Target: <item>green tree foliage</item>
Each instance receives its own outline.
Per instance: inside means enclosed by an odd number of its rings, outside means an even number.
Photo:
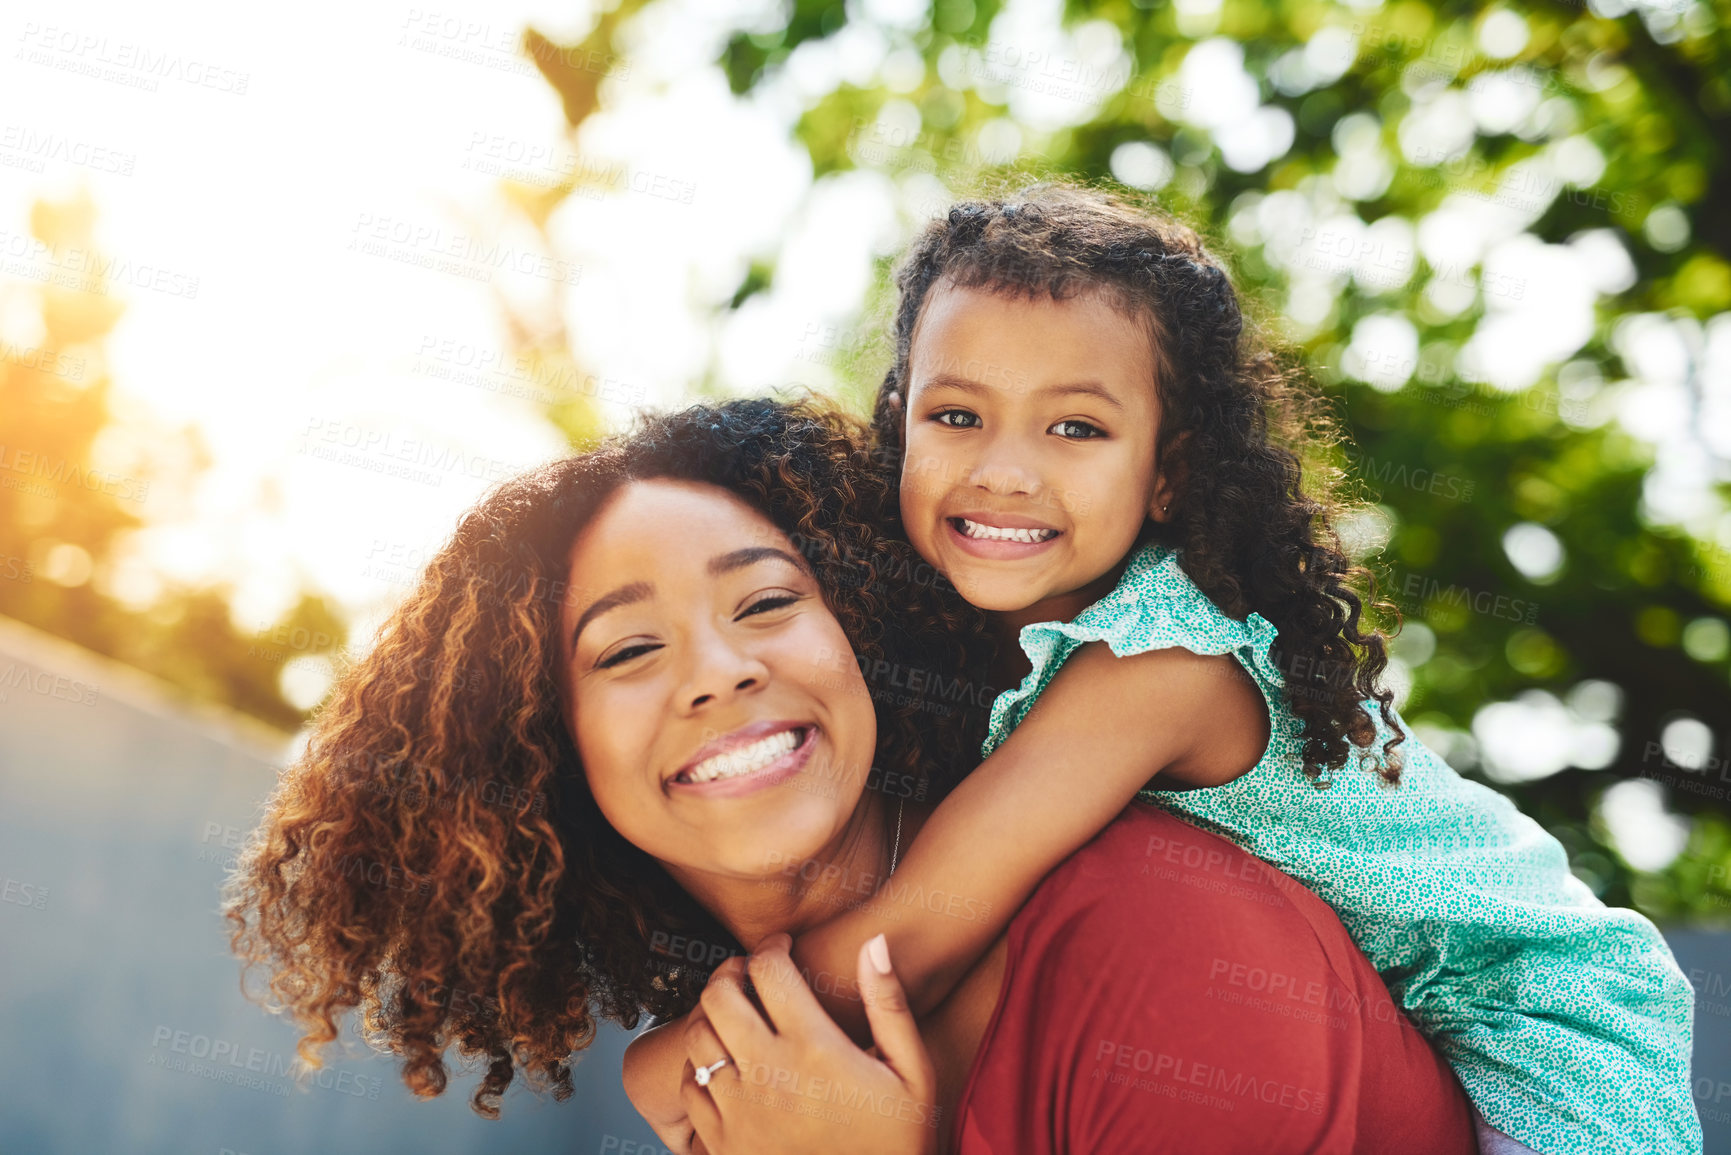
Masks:
[[[126,535],[146,524],[146,507],[176,504],[203,468],[203,454],[192,431],[167,429],[133,405],[117,405],[103,347],[122,310],[98,271],[94,205],[85,196],[61,202],[40,200],[32,209],[31,230],[39,245],[31,264],[42,276],[13,278],[4,288],[10,303],[37,316],[41,339],[25,345],[0,342],[0,613],[154,674],[194,698],[226,704],[280,728],[293,729],[304,711],[284,698],[280,679],[285,663],[337,651],[346,636],[343,624],[322,599],[306,595],[281,621],[237,629],[224,590],[164,586],[125,551]]]
[[[1316,453],[1313,470],[1338,469],[1369,506],[1353,533],[1408,625],[1395,647],[1413,674],[1404,714],[1463,772],[1494,783],[1565,842],[1577,870],[1608,902],[1633,903],[1658,919],[1731,917],[1731,750],[1731,662],[1725,641],[1731,582],[1725,519],[1730,433],[1701,427],[1704,413],[1731,422],[1726,368],[1706,368],[1707,333],[1731,348],[1731,115],[1731,6],[1684,0],[1625,9],[1621,0],[1490,8],[1409,0],[1355,7],[1318,2],[1067,0],[1062,37],[1036,36],[992,0],[940,0],[915,20],[874,21],[874,7],[790,0],[772,28],[759,24],[728,37],[716,60],[737,95],[774,82],[801,46],[862,31],[883,46],[882,65],[866,86],[841,83],[808,103],[795,128],[820,182],[862,167],[884,173],[901,189],[937,189],[919,208],[936,212],[945,199],[1046,174],[1131,183],[1202,230],[1232,265],[1247,308],[1307,365],[1331,399],[1350,442]],[[1527,315],[1512,306],[1555,287],[1485,259],[1487,245],[1422,244],[1413,238],[1432,213],[1479,207],[1509,235],[1599,255],[1589,336],[1565,348],[1541,324],[1530,333],[1535,348],[1563,348],[1521,382],[1469,365],[1475,335]],[[1691,819],[1687,848],[1661,871],[1639,871],[1618,854],[1598,805],[1610,784],[1642,776],[1665,784],[1667,805]],[[1485,706],[1521,700],[1583,733],[1608,723],[1618,742],[1554,750],[1554,767],[1511,771],[1471,737]],[[1674,384],[1695,418],[1660,452],[1618,416],[1648,404],[1640,342],[1654,337],[1688,361]],[[1704,515],[1662,517],[1649,497],[1668,454],[1692,454],[1710,470]],[[1679,717],[1710,727],[1714,761],[1671,762],[1660,741]],[[869,396],[885,366],[869,354],[841,361],[841,395],[857,403]],[[593,109],[594,84],[543,68],[570,108]],[[640,5],[625,0],[579,48],[603,51]],[[773,285],[775,271],[757,265],[730,307]],[[1221,99],[1249,102],[1235,121],[1212,119]],[[1207,97],[1241,70],[1241,92]],[[1379,330],[1403,353],[1373,352]]]

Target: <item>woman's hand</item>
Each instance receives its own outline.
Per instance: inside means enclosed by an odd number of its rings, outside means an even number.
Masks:
[[[731,958],[712,975],[698,1009],[691,1012],[685,1033],[687,1060],[680,1093],[694,1131],[710,1155],[770,1155],[822,1151],[833,1155],[931,1155],[938,1150],[939,1124],[933,1068],[880,935],[862,946],[857,960],[858,978],[875,1044],[870,1053],[857,1047],[826,1014],[791,961],[787,935],[775,935],[761,943],[748,962]],[[697,1085],[694,1068],[728,1060],[713,1072],[706,1087]],[[761,1014],[745,992],[747,974],[763,1006]]]

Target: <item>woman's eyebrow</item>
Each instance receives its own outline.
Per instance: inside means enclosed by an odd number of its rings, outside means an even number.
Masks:
[[[586,609],[576,622],[571,638],[571,648],[575,650],[578,637],[591,620],[613,609],[645,600],[653,596],[654,586],[645,582],[636,582],[618,588],[599,598]]]
[[[714,576],[719,576],[765,560],[773,559],[782,561],[804,572],[805,567],[793,556],[785,551],[774,547],[760,546],[739,549],[713,557],[707,564],[707,571]]]

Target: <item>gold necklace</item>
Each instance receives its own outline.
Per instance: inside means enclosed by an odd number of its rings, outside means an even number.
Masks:
[[[901,834],[903,813],[905,809],[905,796],[898,801],[898,812],[892,852],[892,859],[888,873],[893,874],[899,859],[899,843]]]

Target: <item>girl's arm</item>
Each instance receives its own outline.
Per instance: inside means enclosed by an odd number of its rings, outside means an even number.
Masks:
[[[860,947],[877,933],[885,933],[912,1010],[919,1016],[936,1006],[997,937],[1046,874],[1105,827],[1157,773],[1177,785],[1208,786],[1231,781],[1257,764],[1270,739],[1267,711],[1258,689],[1233,657],[1169,648],[1118,658],[1102,643],[1089,643],[1072,654],[1011,736],[939,805],[875,899],[797,937],[792,958],[837,1024],[863,1046],[870,1028],[852,976]],[[678,1045],[683,1019],[640,1037],[627,1053],[627,1089],[634,1104],[675,1152],[669,1134],[688,1125],[678,1096],[685,1055]]]
[[[686,1051],[684,1038],[689,1015],[656,1026],[636,1036],[628,1046],[623,1062],[623,1085],[631,1103],[671,1152],[677,1155],[692,1155],[694,1130],[680,1096],[680,1087]]]
[[[943,801],[904,855],[898,869],[871,901],[799,936],[792,951],[796,963],[811,979],[827,1011],[858,1041],[867,1037],[864,1011],[849,982],[860,945],[877,933],[886,934],[913,1011],[921,1015],[937,1005],[995,939],[1045,875],[1104,828],[1158,774],[1174,784],[1205,786],[1228,782],[1253,768],[1267,748],[1270,732],[1266,706],[1253,681],[1233,657],[1166,648],[1120,658],[1098,641],[1081,647],[1068,659],[1012,735]]]

